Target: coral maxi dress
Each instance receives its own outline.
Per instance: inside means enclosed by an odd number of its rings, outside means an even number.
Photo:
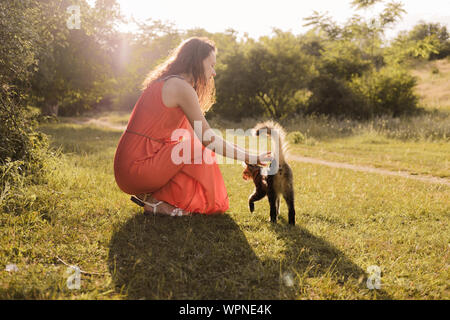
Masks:
[[[165,80],[154,82],[142,93],[133,110],[126,130],[121,137],[115,154],[114,165],[115,179],[120,189],[126,193],[134,195],[146,193],[151,193],[155,198],[187,211],[205,214],[224,213],[229,207],[229,201],[223,178],[217,163],[214,152],[204,147],[196,136],[188,120],[180,107],[169,108],[162,102],[162,90]],[[191,148],[190,161],[176,164],[180,161],[172,161],[172,151],[178,144],[175,154],[184,155],[184,147]],[[189,134],[176,141],[170,139],[175,129],[185,129]],[[193,150],[194,143],[201,147],[201,155]],[[207,153],[212,161],[203,161]]]

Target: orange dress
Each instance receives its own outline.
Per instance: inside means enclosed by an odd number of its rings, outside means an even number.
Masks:
[[[170,108],[164,105],[162,98],[162,88],[165,81],[159,81],[153,83],[142,93],[133,110],[126,130],[121,137],[114,157],[114,170],[116,182],[121,190],[132,195],[147,193],[152,193],[153,197],[187,211],[204,214],[211,214],[222,213],[229,209],[229,201],[223,178],[217,163],[214,152],[204,147],[196,136],[188,120],[180,107]],[[173,161],[172,150],[178,146],[174,153],[184,157],[185,148],[191,148],[186,155],[190,157],[190,161]],[[180,139],[171,141],[172,133],[177,129],[184,129],[186,134]],[[197,152],[192,148],[197,146]]]

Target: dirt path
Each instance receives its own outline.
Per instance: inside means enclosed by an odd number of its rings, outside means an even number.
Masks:
[[[450,186],[450,179],[436,177],[432,176],[420,175],[412,175],[411,173],[404,171],[392,171],[384,169],[376,168],[368,166],[356,165],[338,162],[333,162],[320,159],[314,158],[305,157],[291,154],[288,159],[292,160],[307,163],[317,164],[337,168],[350,169],[350,170],[394,176],[417,180],[430,183],[442,184]],[[74,123],[84,125],[96,125],[102,127],[106,127],[112,129],[123,131],[127,128],[125,127],[127,126],[115,125],[108,122],[92,118],[85,121],[73,120]]]
[[[126,128],[126,126],[121,125],[117,125],[104,121],[97,119],[92,118],[84,121],[82,121],[74,119],[70,119],[70,121],[76,124],[83,125],[94,125],[102,127],[104,127],[116,130],[124,131]]]
[[[338,168],[350,169],[355,171],[359,171],[372,173],[376,173],[384,175],[397,176],[410,179],[418,180],[431,183],[444,184],[450,186],[450,179],[441,178],[432,176],[418,175],[412,175],[411,173],[404,171],[393,171],[367,166],[348,164],[346,163],[334,162],[313,158],[305,157],[294,155],[290,155],[288,158],[297,161],[307,163],[318,164]]]

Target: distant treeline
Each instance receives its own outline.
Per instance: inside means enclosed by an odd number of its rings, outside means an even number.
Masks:
[[[312,29],[301,36],[275,29],[273,34],[256,40],[245,37],[238,39],[236,30],[229,30],[223,33],[210,33],[202,29],[179,31],[173,25],[154,20],[139,24],[139,30],[133,34],[120,33],[114,25],[122,19],[119,7],[115,0],[100,0],[93,9],[84,1],[14,0],[1,2],[1,41],[0,62],[2,93],[15,93],[21,96],[25,105],[38,107],[45,114],[76,115],[100,105],[107,105],[122,109],[131,109],[136,101],[145,75],[184,39],[193,36],[207,36],[215,41],[219,51],[216,84],[218,101],[210,113],[232,119],[264,115],[278,119],[297,113],[320,113],[365,118],[381,114],[399,115],[414,110],[417,102],[412,92],[414,80],[402,67],[408,59],[435,59],[450,55],[449,34],[446,27],[439,24],[419,23],[413,30],[402,33],[388,44],[384,39],[384,31],[402,17],[403,9],[396,3],[387,2],[382,13],[366,21],[356,14],[343,25],[336,24],[331,17],[314,12],[307,20]],[[79,28],[70,28],[69,23],[76,13],[66,9],[75,4],[79,7]],[[356,11],[382,1],[352,1]]]
[[[412,90],[416,80],[406,72],[405,64],[412,59],[433,59],[442,58],[450,54],[449,34],[446,27],[436,23],[421,23],[388,43],[384,36],[385,29],[400,20],[404,11],[398,3],[379,0],[354,0],[352,4],[356,11],[380,2],[384,3],[384,12],[367,20],[356,14],[343,25],[336,24],[331,17],[314,12],[307,20],[310,30],[300,36],[274,29],[273,35],[254,40],[246,36],[241,37],[232,29],[222,33],[210,33],[203,29],[179,30],[172,24],[154,20],[139,23],[139,30],[133,34],[119,32],[116,25],[123,19],[116,0],[97,0],[95,7],[90,7],[85,0],[10,0],[0,2],[0,117],[1,122],[0,161],[3,190],[8,173],[32,172],[35,180],[41,167],[39,160],[46,145],[45,137],[34,131],[33,121],[44,115],[79,115],[87,110],[104,107],[131,110],[141,91],[141,85],[147,73],[167,56],[182,40],[192,36],[205,36],[214,40],[218,49],[216,87],[216,103],[207,115],[236,120],[249,117],[268,117],[280,120],[294,114],[324,114],[364,119],[383,114],[397,116],[414,112],[417,108],[417,99]]]

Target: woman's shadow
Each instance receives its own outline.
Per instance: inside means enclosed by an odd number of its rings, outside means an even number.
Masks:
[[[339,286],[348,286],[348,281],[359,290],[366,290],[364,271],[352,262],[341,252],[325,241],[316,237],[300,226],[291,227],[280,221],[278,225],[271,225],[267,228],[269,232],[275,232],[278,239],[285,242],[284,259],[258,258],[241,229],[228,214],[213,217],[197,216],[182,218],[148,216],[137,214],[129,220],[112,236],[108,260],[116,291],[132,299],[296,299],[304,288],[302,282],[307,275],[317,278],[324,276],[332,280]],[[380,290],[376,296],[383,298],[390,298]],[[323,295],[319,298],[335,298]]]

